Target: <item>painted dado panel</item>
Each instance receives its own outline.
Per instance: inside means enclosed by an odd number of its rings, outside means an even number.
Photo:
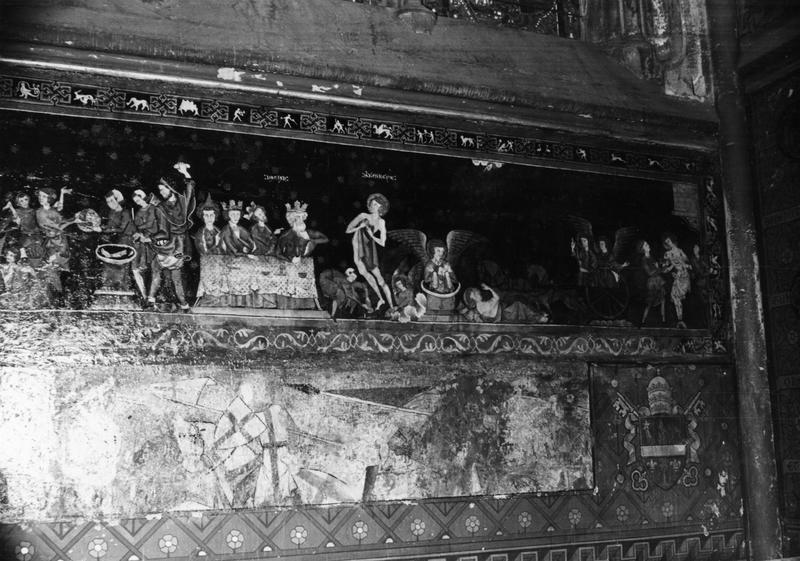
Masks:
[[[343,558],[426,554],[439,558],[522,559],[658,557],[736,557],[740,543],[740,482],[732,376],[721,367],[594,365],[496,357],[389,361],[381,359],[295,358],[264,364],[260,369],[183,366],[134,366],[34,369],[4,368],[0,380],[3,440],[25,430],[24,444],[5,453],[0,467],[5,485],[3,518],[38,522],[4,526],[8,554],[30,559],[121,559],[285,557],[317,553]],[[666,542],[654,538],[666,532],[672,537]]]
[[[8,484],[9,516],[34,519],[60,519],[85,515],[104,518],[141,516],[153,512],[411,500],[439,497],[589,490],[594,488],[589,413],[589,390],[586,370],[580,363],[542,364],[518,359],[441,361],[324,360],[294,359],[264,365],[256,371],[207,370],[158,367],[81,368],[72,370],[7,369],[2,376],[3,439],[13,441],[15,433],[27,430],[29,444],[4,454],[1,468]],[[46,396],[33,408],[35,396]]]

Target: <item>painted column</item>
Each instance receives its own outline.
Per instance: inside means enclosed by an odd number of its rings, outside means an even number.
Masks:
[[[736,2],[729,0],[707,0],[717,111],[720,125],[719,142],[727,232],[733,323],[734,350],[738,383],[738,410],[742,444],[743,494],[750,559],[757,561],[781,557],[781,528],[778,497],[778,488],[770,397],[770,384],[766,367],[767,355],[756,240],[756,222],[755,211],[756,187],[751,169],[744,95],[737,75],[738,47]]]

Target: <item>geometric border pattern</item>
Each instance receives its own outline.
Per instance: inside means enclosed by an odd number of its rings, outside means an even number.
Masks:
[[[713,176],[708,176],[704,180],[701,190],[703,214],[702,227],[704,248],[704,252],[707,257],[711,274],[708,280],[707,291],[709,303],[708,313],[710,330],[716,345],[731,340],[731,332],[727,262],[726,217],[724,211],[720,182]]]
[[[615,530],[613,539],[602,539],[602,531],[595,529],[593,540],[577,526],[569,532],[516,533],[508,536],[501,530],[488,537],[481,527],[474,533],[462,536],[442,530],[433,517],[434,511],[401,506],[388,518],[365,509],[343,512],[333,509],[327,517],[301,514],[297,512],[242,511],[192,516],[177,514],[114,521],[34,523],[22,525],[0,525],[0,553],[3,559],[25,561],[81,561],[93,559],[131,561],[170,559],[193,560],[202,559],[227,560],[284,558],[295,559],[324,556],[328,561],[381,558],[386,560],[408,558],[448,561],[682,561],[710,559],[722,560],[743,558],[743,531],[739,528],[712,531],[677,529],[666,539],[644,538],[641,531]],[[452,517],[455,524],[485,518],[483,512],[476,515]],[[435,534],[426,531],[426,521],[438,528]]]
[[[601,166],[621,171],[625,170],[645,172],[653,176],[699,176],[710,172],[710,162],[703,155],[677,156],[635,151],[628,148],[612,149],[595,147],[587,144],[488,133],[473,130],[368,118],[345,114],[329,114],[292,108],[257,105],[160,92],[148,92],[102,86],[6,75],[0,77],[0,97],[31,105],[69,107],[98,117],[104,112],[134,116],[138,120],[157,122],[167,118],[189,125],[220,124],[245,132],[249,130],[270,130],[283,134],[302,133],[325,136],[334,141],[348,139],[373,144],[377,147],[389,148],[395,146],[417,149],[436,148],[480,160],[513,156],[519,159],[542,163],[564,162],[574,166],[596,169]]]

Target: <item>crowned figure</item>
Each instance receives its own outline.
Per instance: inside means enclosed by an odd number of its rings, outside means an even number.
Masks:
[[[242,255],[251,254],[255,251],[256,246],[248,229],[239,224],[242,214],[243,205],[242,201],[231,200],[227,203],[223,203],[224,214],[227,221],[220,234],[222,250],[223,253],[233,255]]]
[[[286,202],[286,220],[291,228],[281,233],[277,243],[277,253],[279,257],[297,263],[301,258],[310,256],[316,246],[328,242],[328,237],[318,231],[307,228],[306,224],[308,204],[295,201],[293,206]]]

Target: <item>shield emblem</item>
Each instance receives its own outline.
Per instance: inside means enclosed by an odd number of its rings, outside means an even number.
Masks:
[[[686,461],[688,434],[685,416],[680,415],[651,415],[638,419],[639,455],[649,475],[648,479],[655,485],[665,490],[671,489],[678,481],[683,474]]]

